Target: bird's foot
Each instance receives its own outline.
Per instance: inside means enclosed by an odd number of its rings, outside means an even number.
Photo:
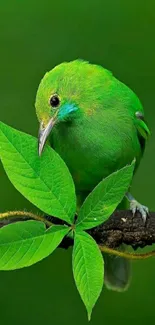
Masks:
[[[130,209],[132,212],[134,216],[137,210],[141,215],[144,222],[145,224],[148,214],[149,214],[149,210],[148,207],[141,204],[137,201],[134,199],[130,201]]]

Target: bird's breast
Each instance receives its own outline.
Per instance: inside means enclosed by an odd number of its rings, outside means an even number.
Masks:
[[[114,121],[110,123],[101,123],[101,121],[91,123],[88,121],[78,123],[61,123],[56,126],[51,136],[51,145],[59,154],[68,166],[74,180],[77,191],[90,191],[105,177],[127,164],[131,162],[134,157],[139,157],[140,153],[140,147],[137,138],[137,136],[132,124],[125,128],[121,125],[115,125]]]

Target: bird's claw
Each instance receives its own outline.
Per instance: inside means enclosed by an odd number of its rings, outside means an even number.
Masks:
[[[137,210],[141,215],[144,222],[145,223],[148,215],[149,213],[149,211],[148,207],[145,206],[141,204],[137,201],[136,200],[132,200],[130,203],[130,209],[132,212],[134,216]]]

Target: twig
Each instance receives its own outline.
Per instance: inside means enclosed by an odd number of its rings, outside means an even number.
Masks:
[[[44,222],[46,225],[50,227],[52,224],[52,222],[51,222],[44,217],[43,216],[35,215],[34,213],[25,211],[7,211],[9,212],[1,213],[0,214],[0,223],[5,224],[8,224],[7,219],[9,219],[9,222],[13,217],[13,221],[21,220],[33,219],[35,220]],[[4,223],[3,222],[4,219]]]
[[[107,248],[109,247],[99,245],[100,250],[104,253],[109,253],[107,254],[115,255],[126,258],[126,259],[135,260],[139,260],[146,259],[151,257],[155,257],[155,250],[154,250],[150,252],[138,254],[139,253],[133,253],[121,251],[115,249]]]

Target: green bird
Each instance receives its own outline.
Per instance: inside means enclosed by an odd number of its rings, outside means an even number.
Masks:
[[[50,145],[58,152],[67,165],[72,175],[75,185],[78,203],[80,207],[84,200],[87,196],[100,181],[115,171],[130,163],[136,158],[136,169],[140,163],[145,147],[146,140],[150,132],[144,118],[144,112],[140,101],[133,91],[124,84],[115,78],[111,72],[101,66],[97,65],[81,60],[76,60],[71,62],[65,62],[57,66],[45,74],[38,88],[36,99],[36,110],[38,119],[40,123],[39,138],[39,155],[41,155],[46,141],[49,135]],[[123,258],[107,255],[105,258],[105,282],[108,288],[120,291],[124,290],[128,287],[130,275],[129,266],[129,262]],[[130,208],[134,214],[137,209],[145,222],[148,212],[148,208],[142,205],[134,199],[130,193],[126,193],[126,197],[130,204]]]

